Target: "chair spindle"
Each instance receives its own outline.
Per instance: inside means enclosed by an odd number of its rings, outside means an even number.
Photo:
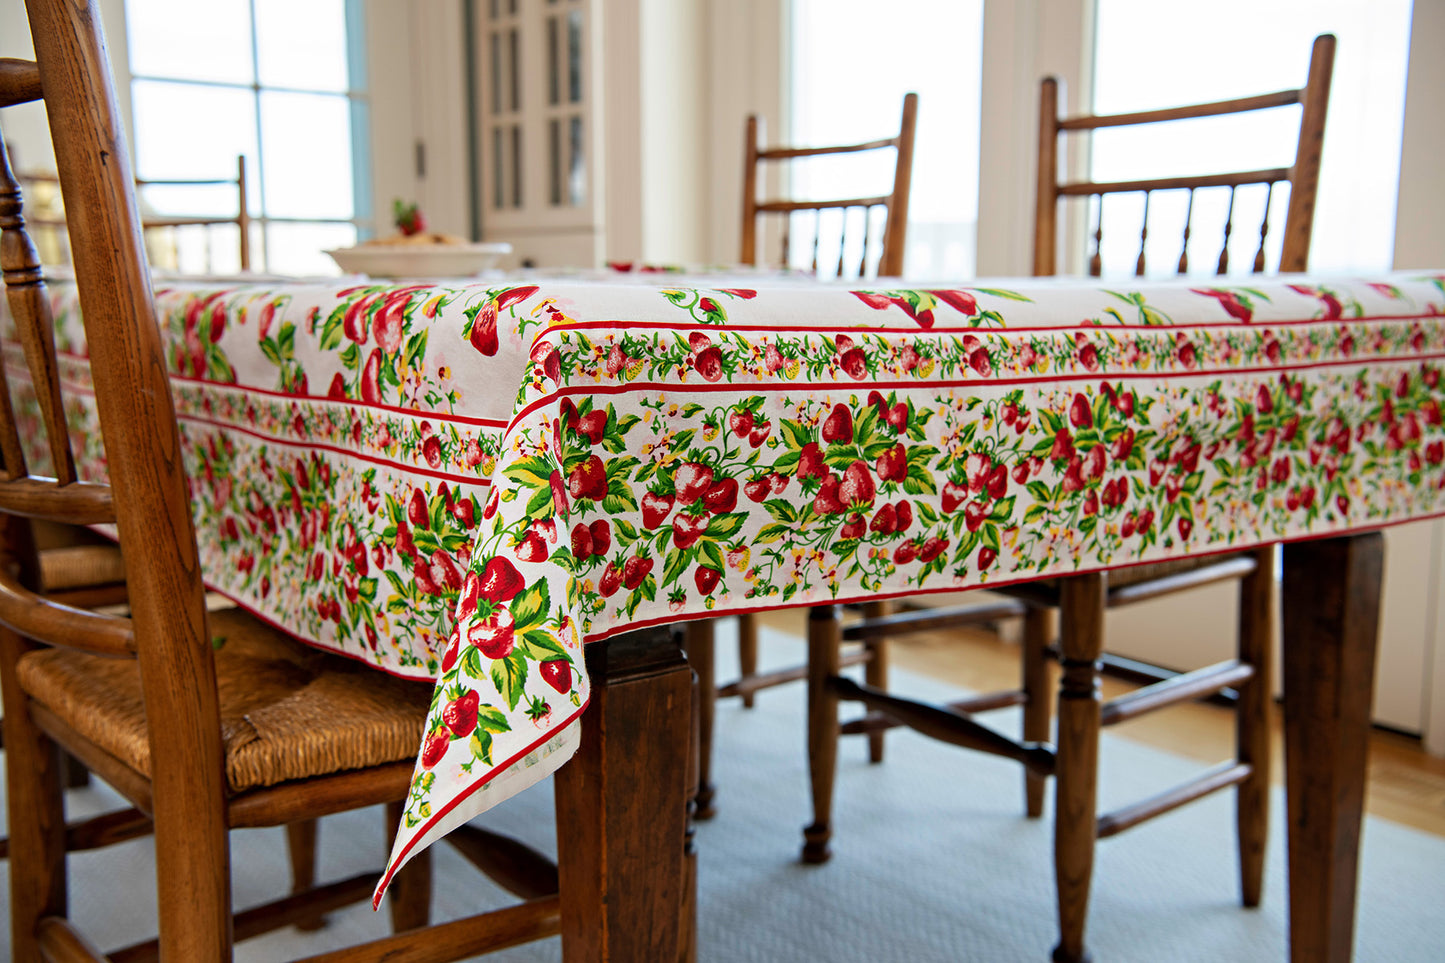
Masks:
[[[858,267],[858,275],[860,279],[866,277],[868,256],[871,232],[872,213],[875,205],[870,205],[864,208],[863,241]]]
[[[1102,260],[1101,256],[1102,232],[1103,195],[1097,193],[1098,202],[1096,220],[1096,230],[1093,235],[1094,249],[1089,266],[1089,274],[1093,277],[1102,277]]]
[[[1216,274],[1221,276],[1227,274],[1228,264],[1228,246],[1232,230],[1232,218],[1237,186],[1231,186],[1229,200],[1223,232],[1223,241],[1217,267]]]
[[[72,484],[76,478],[62,398],[53,337],[53,323],[37,251],[24,225],[23,200],[7,154],[0,143],[0,230],[5,237],[0,249],[0,267],[3,271],[7,297],[32,378],[50,448],[55,478],[62,484]],[[13,419],[7,420],[8,429],[3,445],[7,471],[27,473]],[[7,389],[5,405],[10,403]]]
[[[819,246],[821,231],[821,210],[815,210],[813,213],[813,238],[811,268],[811,273],[816,276],[818,269],[818,260]]]
[[[1146,257],[1145,253],[1148,231],[1148,216],[1151,191],[1145,190],[1144,195],[1144,204],[1140,237],[1140,246],[1136,264],[1135,276],[1144,277],[1146,270]]]
[[[840,278],[844,277],[846,240],[847,234],[848,212],[850,208],[845,207],[840,209],[841,217],[840,224],[839,253],[835,277]]]
[[[1177,273],[1182,276],[1187,274],[1188,264],[1187,249],[1191,233],[1192,209],[1194,199],[1195,189],[1190,187],[1186,209],[1186,221],[1183,229],[1182,246],[1177,268]]]
[[[781,256],[780,267],[786,271],[790,263],[790,241],[791,225],[794,215],[790,212],[783,217],[782,221]]]
[[[1253,273],[1259,274],[1264,272],[1265,264],[1265,246],[1269,228],[1269,217],[1273,186],[1276,182],[1272,181],[1268,183],[1259,238],[1259,246],[1255,256],[1252,269]]]

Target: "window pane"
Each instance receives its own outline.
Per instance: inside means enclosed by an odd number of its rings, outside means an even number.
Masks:
[[[793,7],[792,131],[770,128],[765,146],[820,146],[844,144],[896,136],[905,92],[917,92],[919,104],[905,273],[913,277],[967,277],[974,272],[981,100],[982,0],[894,0],[883,16],[875,0],[795,0]],[[790,195],[818,199],[885,194],[890,190],[896,157],[892,150],[805,160],[792,166]],[[790,258],[795,266],[807,266],[812,260],[812,222],[794,224]],[[842,225],[824,218],[821,262],[837,265],[836,239]],[[863,224],[861,212],[846,226],[850,244],[861,241]],[[860,64],[886,55],[888,70],[860,69]],[[776,250],[759,252],[760,264],[776,261]],[[851,274],[859,259],[850,251],[845,257]],[[826,251],[830,234],[835,247]]]
[[[133,108],[136,133],[136,177],[145,180],[230,178],[235,175],[238,154],[256,158],[255,98],[249,90],[149,81],[133,82]],[[159,202],[159,198],[147,191],[148,199]],[[183,199],[172,197],[174,203],[185,204]],[[220,196],[218,191],[213,198],[218,205]]]
[[[348,89],[347,39],[345,5],[343,0],[256,0],[257,58],[261,84],[324,91],[343,92]]]
[[[263,91],[260,97],[261,107],[264,179],[264,205],[267,216],[302,218],[352,218],[354,205],[349,101],[343,96],[284,93]]]
[[[126,4],[130,65],[133,75],[249,84],[253,82],[251,24],[247,0],[207,0],[203,4],[191,0],[128,0]]]
[[[1334,33],[1338,38],[1309,265],[1312,271],[1387,269],[1391,263],[1411,7],[1409,0],[1383,0],[1368,4],[1295,0],[1219,0],[1205,7],[1141,0],[1098,0],[1093,109],[1113,113],[1233,98],[1301,86],[1306,82],[1312,39],[1320,33]],[[1103,180],[1287,166],[1293,163],[1300,111],[1297,106],[1248,115],[1203,119],[1136,131],[1102,130],[1093,135],[1092,175]],[[1190,274],[1212,274],[1216,266],[1229,198],[1229,190],[1197,192],[1191,228]],[[1179,255],[1187,191],[1172,199],[1160,194],[1151,200],[1148,257],[1150,274],[1172,274]],[[1241,188],[1236,196],[1229,256],[1230,274],[1248,274],[1257,248],[1265,187]],[[1105,274],[1132,269],[1139,247],[1137,209],[1132,222],[1122,208],[1118,221],[1105,220]],[[1289,189],[1280,184],[1272,199],[1266,267],[1277,265]]]
[[[358,231],[352,224],[270,223],[266,228],[266,270],[275,273],[304,276],[334,276],[341,273],[336,265],[323,251],[355,245]]]

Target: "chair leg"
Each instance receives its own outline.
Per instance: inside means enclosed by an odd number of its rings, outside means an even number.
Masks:
[[[865,680],[869,685],[884,691],[888,690],[889,644],[885,637],[871,641],[868,645],[871,657],[865,665]],[[869,758],[871,763],[882,763],[884,756],[884,741],[885,731],[868,732]],[[893,605],[888,601],[878,601],[864,604],[863,610],[865,618],[882,618],[892,613]]]
[[[818,605],[810,609],[808,627],[808,749],[814,820],[804,831],[805,841],[801,859],[807,863],[822,863],[830,859],[831,816],[839,734],[838,708],[839,698],[828,680],[840,672],[841,626],[838,605]]]
[[[4,680],[3,701],[11,708],[4,717],[9,827],[11,946],[14,960],[40,960],[36,931],[41,918],[67,915],[67,887],[65,853],[65,827],[61,754],[57,746],[35,725],[24,708],[24,695],[8,673]],[[9,630],[0,629],[0,659],[11,665],[26,645]]]
[[[738,615],[740,678],[744,680],[750,679],[757,674],[758,656],[758,626],[756,616],[752,614]],[[741,698],[744,708],[753,708],[755,693],[749,692]]]
[[[1090,959],[1084,941],[1096,835],[1096,794],[1101,702],[1098,669],[1103,637],[1106,579],[1099,572],[1065,578],[1062,583],[1061,616],[1062,676],[1058,709],[1058,760],[1056,782],[1055,868],[1061,940],[1053,952],[1054,963],[1084,963]]]
[[[700,820],[710,819],[717,813],[713,804],[715,787],[711,779],[712,748],[716,703],[714,620],[706,619],[686,623],[683,646],[696,681],[698,749],[697,764],[697,783],[694,818]]]
[[[1030,607],[1025,612],[1022,660],[1022,688],[1026,698],[1023,708],[1023,737],[1026,742],[1047,743],[1052,737],[1052,703],[1053,699],[1051,661],[1046,654],[1052,627],[1052,608]],[[1043,812],[1047,778],[1025,768],[1026,815],[1030,818],[1039,818]]]
[[[292,879],[292,894],[305,893],[315,887],[315,867],[317,846],[318,820],[303,820],[287,824],[285,828]],[[297,929],[304,932],[315,931],[325,927],[325,919],[322,914],[308,919],[299,921],[294,924]]]
[[[1275,550],[1273,546],[1255,551],[1257,569],[1240,582],[1239,661],[1254,666],[1255,676],[1240,687],[1237,709],[1237,759],[1251,766],[1251,775],[1237,787],[1237,822],[1242,902],[1245,907],[1257,907],[1261,900],[1269,817],[1270,759],[1270,719],[1272,710],[1271,657],[1273,628],[1272,593]]]
[[[388,897],[393,933],[399,933],[429,925],[432,888],[431,850],[424,850],[415,854],[405,867],[397,873],[389,889]],[[387,803],[385,816],[388,839],[392,838],[403,817],[404,803],[399,800]]]

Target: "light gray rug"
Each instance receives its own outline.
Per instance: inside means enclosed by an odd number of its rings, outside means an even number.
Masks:
[[[730,700],[719,709],[717,749],[718,817],[700,827],[700,959],[706,963],[729,961],[1044,962],[1055,941],[1050,822],[1022,819],[1021,774],[1014,764],[945,747],[903,730],[890,734],[886,764],[869,766],[861,740],[845,740],[838,782],[834,860],[822,867],[800,866],[797,856],[808,811],[801,689],[796,686],[764,692],[751,712]],[[1285,960],[1285,907],[1282,800],[1277,792],[1265,903],[1255,912],[1238,908],[1232,797],[1221,794],[1101,843],[1096,865],[1088,940],[1099,963]],[[1445,960],[1445,840],[1374,818],[1366,820],[1355,959],[1391,963]],[[149,840],[73,859],[72,916],[103,948],[120,946],[152,934],[154,907]],[[1121,802],[1176,781],[1194,768],[1187,760],[1107,736],[1103,752],[1102,804]],[[236,955],[242,962],[287,959],[387,933],[387,916],[360,905],[333,915],[329,927],[317,934],[278,933],[242,944]],[[374,810],[329,818],[322,823],[321,874],[330,880],[380,865],[383,855],[382,813]],[[251,906],[285,887],[288,873],[279,830],[246,830],[233,835],[236,903]],[[437,848],[436,917],[456,917],[509,900],[443,846]],[[553,853],[551,787],[544,783],[479,820]],[[560,959],[556,939],[486,958],[514,963]],[[769,633],[764,640],[765,658],[787,660],[802,656],[802,643]],[[115,805],[108,789],[73,792],[73,812],[97,811]],[[925,695],[948,694],[930,681],[895,672],[895,688]],[[720,632],[720,663],[735,648]],[[8,920],[0,956],[8,960]],[[8,906],[8,879],[0,891]]]

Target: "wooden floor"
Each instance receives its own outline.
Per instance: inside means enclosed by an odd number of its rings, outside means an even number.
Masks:
[[[1445,837],[1445,759],[1426,755],[1419,740],[1376,729],[1372,739],[1367,805],[1370,814]],[[947,633],[922,634],[892,642],[892,664],[902,669],[978,692],[995,691],[1017,685],[1020,668],[1018,647],[983,631],[959,630]],[[1233,713],[1225,707],[1197,703],[1168,709],[1109,729],[1110,734],[1213,764],[1232,757],[1234,736]],[[796,611],[764,615],[762,622],[779,630],[801,635],[803,618]],[[1282,746],[1279,715],[1276,711],[1273,766],[1274,782],[1283,783]],[[1104,679],[1105,699],[1132,689],[1128,683]]]

